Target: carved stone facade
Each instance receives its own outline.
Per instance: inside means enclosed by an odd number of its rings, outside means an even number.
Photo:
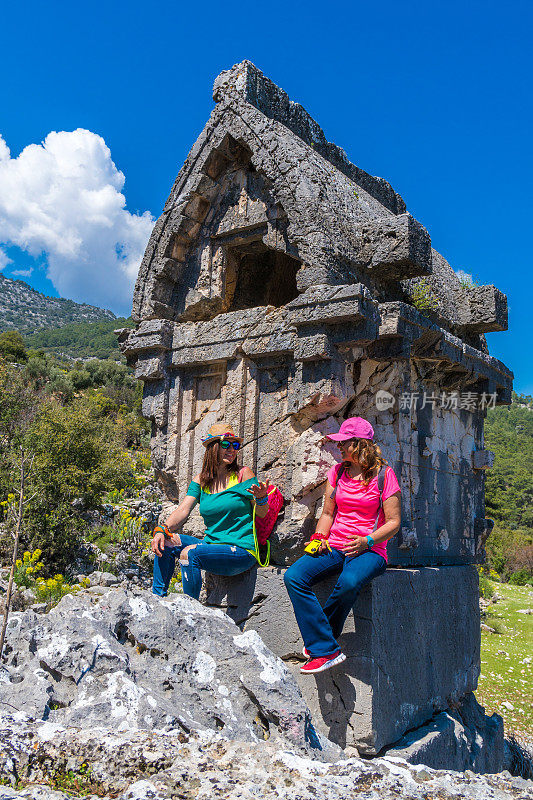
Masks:
[[[244,438],[243,461],[279,486],[288,503],[272,537],[272,562],[282,568],[295,561],[320,512],[327,470],[338,458],[334,444],[321,445],[325,433],[336,431],[344,418],[356,415],[368,418],[402,489],[402,530],[389,544],[389,564],[402,567],[465,566],[466,613],[472,615],[471,565],[484,560],[483,546],[491,527],[484,510],[484,470],[492,462],[483,444],[484,405],[509,403],[513,374],[488,352],[484,332],[507,329],[506,297],[493,286],[465,287],[445,259],[432,248],[428,231],[407,212],[403,201],[385,180],[373,177],[349,162],[343,150],[328,142],[315,121],[248,61],[218,76],[214,89],[215,109],[188,156],[152,234],[136,283],[133,310],[138,329],[119,333],[123,351],[144,384],[143,414],[152,420],[152,459],[170,504],[183,495],[203,456],[201,437],[214,422],[225,419]],[[406,714],[397,738],[421,718]],[[195,515],[187,532],[201,534],[201,520]],[[383,745],[391,726],[374,737]],[[466,692],[478,680],[470,675],[463,688]],[[288,650],[282,642],[275,650],[282,656]],[[416,291],[432,303],[416,302]],[[423,697],[422,707],[431,707],[431,697]]]

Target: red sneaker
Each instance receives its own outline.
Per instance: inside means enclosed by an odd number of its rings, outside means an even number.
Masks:
[[[309,659],[301,668],[300,672],[307,674],[322,672],[341,663],[346,660],[346,656],[340,650],[333,654],[328,656],[313,658]]]
[[[306,647],[304,646],[302,650],[302,653],[306,659],[308,659],[310,658],[310,654]]]

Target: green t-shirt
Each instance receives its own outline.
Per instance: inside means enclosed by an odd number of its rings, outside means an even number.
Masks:
[[[203,490],[197,482],[191,481],[186,494],[199,500],[199,509],[206,528],[204,539],[205,543],[236,545],[247,550],[255,557],[255,542],[253,530],[253,512],[252,497],[247,491],[257,480],[256,476],[238,484],[238,476],[232,476],[229,486],[221,492],[213,493]]]

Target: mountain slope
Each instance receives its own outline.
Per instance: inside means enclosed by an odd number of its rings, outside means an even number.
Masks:
[[[95,322],[115,319],[113,312],[90,305],[77,303],[71,300],[48,297],[32,288],[23,281],[10,279],[0,273],[0,331],[11,330],[17,330],[24,334],[29,334],[44,328],[58,328],[70,323]]]
[[[494,467],[487,472],[486,487],[487,514],[498,522],[512,529],[521,528],[533,534],[533,402],[531,397],[519,396],[513,392],[512,404],[508,406],[501,406],[488,410],[485,425],[485,445],[496,454]]]
[[[41,329],[32,334],[25,334],[25,342],[27,347],[45,352],[60,357],[67,357],[76,359],[97,358],[111,358],[117,361],[125,360],[121,353],[116,336],[113,331],[118,328],[136,327],[131,318],[115,318],[111,320],[104,320],[96,322],[68,323],[59,328]]]

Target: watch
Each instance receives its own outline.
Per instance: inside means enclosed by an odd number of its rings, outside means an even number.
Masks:
[[[371,535],[367,535],[366,537],[368,545],[368,549],[371,549],[374,545],[374,540]]]

